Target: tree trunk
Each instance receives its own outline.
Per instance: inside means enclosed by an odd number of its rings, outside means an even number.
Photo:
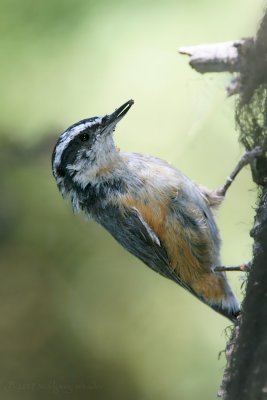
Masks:
[[[267,399],[267,190],[265,189],[260,202],[255,220],[255,224],[251,234],[254,239],[254,251],[253,266],[248,278],[246,294],[243,304],[243,309],[239,332],[230,360],[228,369],[229,377],[228,381],[225,386],[226,395],[225,400],[260,400]]]
[[[189,55],[191,59],[190,65],[201,73],[210,72],[231,71],[237,71],[237,77],[231,81],[229,94],[239,93],[235,112],[237,125],[240,131],[240,141],[248,151],[259,145],[265,152],[251,165],[253,179],[259,186],[259,202],[251,235],[254,239],[252,267],[248,277],[245,297],[242,306],[242,312],[237,324],[233,329],[231,337],[226,349],[227,366],[225,370],[221,387],[218,394],[225,400],[262,400],[267,399],[267,160],[266,156],[267,142],[267,10],[264,15],[255,39],[251,39],[229,42],[223,44],[203,45],[180,49],[180,53]]]

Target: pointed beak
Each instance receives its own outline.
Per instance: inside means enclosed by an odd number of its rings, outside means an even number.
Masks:
[[[106,118],[105,124],[108,126],[112,125],[115,126],[126,114],[134,103],[134,101],[133,100],[129,100],[113,112],[112,114],[108,115],[105,117],[103,118]]]

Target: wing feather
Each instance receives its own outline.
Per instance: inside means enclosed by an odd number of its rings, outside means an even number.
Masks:
[[[148,223],[144,219],[139,211],[136,207],[130,207],[121,212],[120,208],[113,206],[107,206],[105,210],[105,218],[102,213],[98,216],[97,221],[108,230],[117,241],[132,254],[141,260],[152,269],[163,276],[172,280],[193,294],[196,295],[192,288],[183,281],[180,278],[177,272],[173,271],[170,265],[170,260],[166,249],[162,242]]]

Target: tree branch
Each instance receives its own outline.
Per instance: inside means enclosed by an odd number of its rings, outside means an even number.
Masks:
[[[199,73],[222,72],[228,72],[232,73],[240,71],[240,67],[244,61],[248,52],[252,47],[254,42],[254,38],[246,38],[227,42],[207,44],[203,44],[199,45],[179,48],[178,52],[183,55],[188,55],[190,58],[189,65]],[[228,96],[238,93],[240,89],[240,80],[238,75],[232,78],[226,89]]]

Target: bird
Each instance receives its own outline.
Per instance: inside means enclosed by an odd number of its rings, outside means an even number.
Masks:
[[[230,286],[224,271],[216,272],[216,267],[221,265],[220,252],[221,244],[220,233],[215,221],[214,212],[224,199],[226,191],[233,180],[237,171],[228,178],[225,185],[217,190],[211,190],[192,181],[186,175],[166,161],[149,155],[120,151],[116,146],[113,135],[117,124],[127,113],[134,103],[133,99],[129,100],[110,114],[84,119],[67,128],[59,137],[52,155],[52,170],[59,190],[63,198],[69,199],[75,212],[83,212],[85,216],[94,220],[101,225],[128,251],[157,273],[179,285],[214,310],[235,323],[240,312],[240,306]]]

